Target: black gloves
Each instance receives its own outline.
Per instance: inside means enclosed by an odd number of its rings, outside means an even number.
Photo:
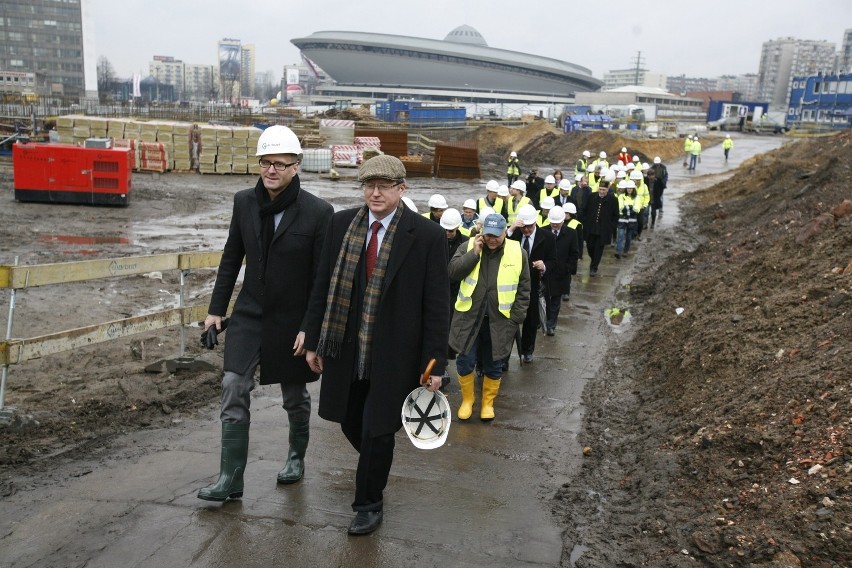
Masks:
[[[219,332],[214,324],[201,334],[200,341],[203,346],[212,351],[218,343],[217,336]],[[221,321],[221,331],[225,331],[229,322],[229,318],[223,318]]]

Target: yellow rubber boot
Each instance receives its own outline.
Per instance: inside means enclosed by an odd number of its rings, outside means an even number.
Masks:
[[[501,382],[500,379],[492,379],[487,376],[483,378],[482,397],[482,401],[480,417],[482,421],[489,421],[495,418],[494,406],[494,401],[499,391]]]
[[[461,389],[462,399],[461,405],[459,407],[457,415],[460,420],[466,420],[470,418],[472,414],[472,410],[474,402],[474,373],[470,373],[470,374],[458,377]]]

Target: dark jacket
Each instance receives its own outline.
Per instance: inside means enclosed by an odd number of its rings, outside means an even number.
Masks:
[[[526,255],[522,254],[522,267],[514,302],[511,309],[511,317],[507,318],[500,312],[496,286],[499,267],[502,260],[505,247],[505,243],[493,253],[485,246],[480,256],[466,247],[460,247],[450,262],[450,278],[460,281],[472,272],[477,262],[480,261],[480,271],[477,284],[471,297],[472,305],[468,311],[462,312],[453,309],[453,315],[449,343],[450,347],[460,353],[469,353],[487,311],[488,317],[493,359],[498,360],[508,357],[511,353],[519,326],[524,322],[530,303],[530,270]]]
[[[555,238],[555,251],[556,259],[552,269],[547,271],[544,276],[549,297],[553,297],[570,293],[571,275],[576,274],[579,255],[579,245],[577,232],[573,229],[564,224]],[[552,233],[552,228],[549,226],[542,229]]]
[[[619,214],[618,201],[615,195],[611,193],[607,193],[602,199],[598,192],[594,192],[589,199],[585,211],[585,218],[582,222],[584,227],[584,234],[587,240],[589,235],[595,235],[610,238],[616,226]]]
[[[303,320],[311,293],[329,218],[334,211],[331,205],[302,189],[295,202],[286,209],[270,244],[266,273],[262,274],[261,220],[255,190],[251,188],[236,193],[228,237],[225,245],[208,311],[212,315],[225,316],[244,258],[246,265],[244,279],[225,335],[224,370],[242,374],[246,372],[255,354],[260,350],[261,384],[315,381],[319,377],[310,371],[303,356],[295,358],[292,347],[298,333],[304,329]],[[297,175],[285,191],[300,187]]]
[[[396,432],[401,426],[401,408],[406,396],[419,385],[419,378],[431,358],[437,359],[432,375],[440,375],[445,371],[450,313],[448,290],[448,249],[445,229],[404,207],[389,259],[380,302],[374,325],[369,379],[371,383],[365,408],[372,421],[368,429],[376,435]],[[340,423],[346,418],[350,387],[357,374],[357,323],[360,319],[357,308],[362,302],[355,285],[340,358],[325,357],[320,396],[319,415],[324,419]],[[338,255],[342,253],[345,233],[358,208],[337,212],[332,217],[327,232],[314,289],[306,319],[306,349],[315,351],[318,345],[330,281]]]
[[[556,261],[555,250],[555,240],[552,232],[544,231],[542,227],[536,228],[535,238],[529,256],[530,288],[530,296],[537,303],[542,280],[539,271],[532,266],[532,263],[539,260],[544,261],[545,267],[545,274],[551,270]],[[523,242],[523,231],[519,229],[514,231],[512,235],[508,237],[521,243]]]

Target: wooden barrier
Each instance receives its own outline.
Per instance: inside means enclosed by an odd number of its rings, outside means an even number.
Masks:
[[[0,364],[2,371],[0,382],[0,410],[5,406],[5,388],[9,365],[22,363],[26,361],[91,345],[177,325],[181,325],[180,357],[184,354],[185,340],[183,327],[194,321],[203,320],[207,313],[207,306],[184,306],[184,273],[193,269],[218,267],[222,252],[194,252],[190,253],[177,253],[25,266],[13,265],[0,265],[0,288],[11,289],[6,338],[0,342]],[[10,338],[14,313],[16,291],[39,286],[142,274],[170,270],[181,270],[179,303],[178,307],[147,314],[24,339]]]

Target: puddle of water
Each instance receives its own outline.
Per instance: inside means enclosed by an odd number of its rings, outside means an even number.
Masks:
[[[632,318],[629,310],[615,307],[605,310],[605,318],[611,327],[618,329],[622,329],[628,325]]]
[[[109,244],[130,244],[129,238],[117,236],[93,236],[71,235],[41,235],[40,240],[44,242],[58,242],[67,244],[84,245]]]

